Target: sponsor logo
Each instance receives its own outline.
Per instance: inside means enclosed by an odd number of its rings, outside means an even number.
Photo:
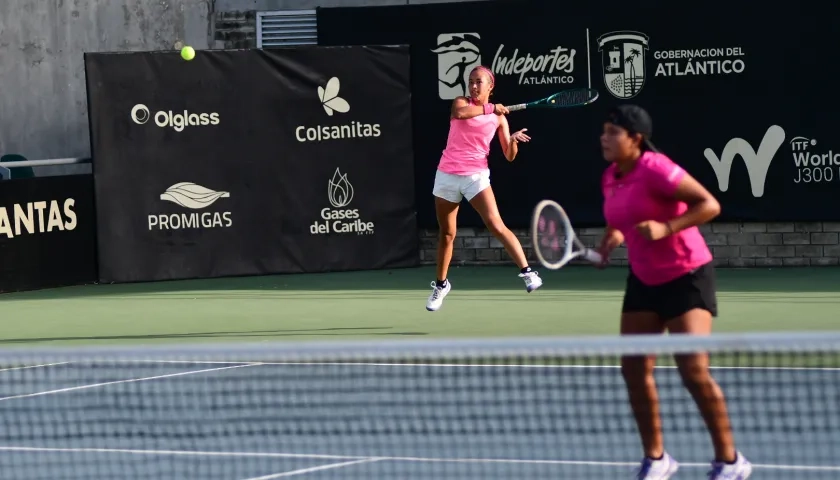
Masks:
[[[712,167],[716,175],[720,191],[724,192],[728,191],[731,167],[736,156],[740,156],[747,168],[752,193],[754,197],[762,197],[764,193],[766,176],[772,161],[785,139],[785,132],[779,125],[772,125],[766,132],[760,143],[757,151],[745,140],[741,138],[734,138],[728,141],[719,158],[711,148],[704,149],[704,155]]]
[[[558,45],[545,53],[532,56],[531,53],[520,53],[519,48],[514,48],[512,52],[505,50],[505,44],[500,44],[495,54],[491,69],[497,77],[503,75],[515,75],[520,85],[547,85],[570,84],[574,83],[574,60],[577,50]]]
[[[439,97],[443,100],[452,100],[460,96],[468,96],[469,73],[473,68],[481,64],[481,56],[479,47],[480,37],[478,33],[472,32],[470,33],[448,33],[438,35],[436,47],[430,50],[438,56],[438,87]]]
[[[176,113],[171,110],[166,111],[159,111],[154,114],[154,121],[157,126],[163,128],[171,128],[177,132],[183,132],[187,126],[197,126],[220,125],[220,118],[219,114],[214,112],[208,113],[192,113],[186,110]],[[152,116],[148,107],[143,104],[136,104],[131,111],[131,117],[133,121],[139,125],[143,125],[147,123]]]
[[[298,126],[295,131],[296,139],[300,142],[316,142],[340,139],[379,137],[381,133],[381,128],[379,123],[371,124],[352,121],[348,123],[337,125]],[[336,77],[332,77],[324,87],[318,86],[318,96],[322,107],[328,116],[332,117],[336,113],[346,113],[350,111],[350,104],[343,98],[339,96],[340,90],[340,80]]]
[[[232,214],[228,211],[207,211],[205,212],[197,212],[164,214],[166,213],[148,215],[148,230],[173,230],[215,228],[226,228],[232,226]],[[160,195],[160,199],[166,201],[174,203],[182,207],[193,210],[200,210],[208,208],[221,198],[230,198],[230,193],[223,191],[215,191],[191,182],[182,182],[173,185]]]
[[[350,105],[346,100],[338,96],[339,94],[340,84],[337,77],[333,77],[327,84],[327,88],[320,86],[318,88],[318,93],[322,106],[327,114],[331,117],[335,112],[346,113],[350,111]]]
[[[800,136],[796,136],[789,141],[793,159],[797,172],[794,179],[794,183],[821,183],[830,182],[840,178],[840,153],[818,147],[817,139]],[[837,171],[837,176],[833,173]]]
[[[229,192],[217,192],[190,182],[182,182],[171,186],[160,196],[160,199],[172,202],[187,208],[196,209],[201,209],[209,206],[216,202],[219,198],[230,198]]]
[[[656,66],[655,76],[681,76],[704,75],[739,74],[745,70],[745,62],[741,57],[745,55],[740,47],[714,47],[683,50],[654,51],[653,58],[659,61]]]
[[[496,49],[490,68],[498,79],[501,76],[513,76],[520,85],[568,85],[575,82],[574,63],[577,50],[561,45],[548,48],[539,53],[523,52],[515,45],[511,47],[501,43]],[[438,35],[436,47],[430,51],[438,55],[438,83],[439,97],[444,100],[451,100],[459,96],[468,96],[469,73],[476,66],[481,65],[480,34],[474,33],[450,33]]]
[[[597,39],[598,48],[602,55],[602,69],[605,86],[614,97],[622,99],[632,98],[639,94],[646,83],[647,63],[647,52],[649,48],[649,36],[641,32],[625,30],[606,33]],[[654,77],[671,77],[739,74],[745,70],[744,52],[741,47],[702,47],[704,48],[664,50],[654,51],[652,55],[654,63]]]
[[[328,199],[333,208],[342,208],[348,206],[353,199],[354,191],[352,184],[348,180],[346,174],[342,175],[338,167],[332,179],[329,180],[328,189]]]
[[[47,233],[55,231],[73,231],[77,226],[77,216],[74,210],[75,201],[72,197],[64,200],[39,201],[0,207],[0,234],[10,238],[26,234]]]
[[[633,98],[639,93],[644,85],[646,76],[645,63],[645,52],[648,48],[648,36],[642,33],[629,31],[621,31],[605,34],[597,39],[598,49],[602,54],[603,75],[606,88],[615,97],[623,99]]]
[[[328,182],[328,200],[332,208],[326,207],[320,210],[320,220],[316,220],[310,227],[310,233],[316,235],[336,233],[340,234],[353,233],[360,235],[370,235],[374,233],[374,223],[362,221],[358,208],[347,208],[353,200],[354,190],[346,175],[341,173],[338,167],[333,176]]]

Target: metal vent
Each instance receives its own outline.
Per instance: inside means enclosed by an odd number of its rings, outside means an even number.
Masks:
[[[257,48],[301,45],[317,45],[317,21],[316,10],[290,10],[286,11],[257,12]]]

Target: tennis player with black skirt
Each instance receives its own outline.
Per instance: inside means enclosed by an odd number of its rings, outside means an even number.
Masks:
[[[720,204],[706,189],[682,168],[656,149],[651,142],[652,122],[647,112],[639,106],[624,104],[610,110],[600,138],[603,156],[610,164],[603,175],[604,214],[608,225],[598,251],[606,260],[612,250],[626,241],[629,269],[622,308],[620,331],[622,335],[675,333],[705,335],[711,333],[713,318],[717,316],[716,283],[711,253],[698,227],[716,217],[720,211]],[[709,431],[716,455],[709,476],[709,480],[744,480],[751,475],[752,466],[735,448],[724,394],[710,373],[708,354],[676,355],[679,372],[686,387],[694,399]],[[637,480],[667,480],[675,474],[680,465],[664,450],[658,395],[654,379],[655,356],[645,357],[623,357],[621,368],[643,446],[644,456]]]

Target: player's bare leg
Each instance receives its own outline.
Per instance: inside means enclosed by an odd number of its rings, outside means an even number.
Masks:
[[[724,395],[721,389],[710,373],[709,355],[705,353],[677,355],[675,357],[683,383],[694,399],[709,431],[715,452],[714,468],[718,470],[717,474],[723,476],[735,472],[746,478],[751,472],[751,464],[739,454],[735,447],[729,416]],[[710,312],[704,309],[694,309],[666,323],[670,333],[688,333],[698,335],[707,335],[711,333],[713,318]]]
[[[435,206],[439,229],[439,234],[437,252],[437,263],[436,270],[437,280],[442,281],[447,280],[448,270],[452,258],[457,227],[457,215],[459,208],[459,204],[447,201],[439,197],[435,197]]]
[[[537,272],[529,267],[526,256],[519,240],[501,219],[492,187],[487,187],[471,199],[470,203],[479,214],[491,234],[502,243],[507,253],[520,269],[520,276],[524,279],[528,293],[542,286],[542,281]]]
[[[432,283],[433,290],[427,302],[426,310],[435,311],[440,308],[445,297],[451,289],[447,276],[454,248],[454,242],[457,226],[456,222],[459,204],[448,201],[439,197],[435,197],[435,206],[439,229],[439,234],[437,250],[436,281]]]
[[[622,356],[621,371],[626,384],[629,399],[642,443],[644,457],[637,479],[666,479],[675,474],[679,467],[678,463],[665,451],[662,432],[658,393],[654,378],[655,356]],[[621,317],[621,335],[646,334],[661,334],[665,328],[658,315],[653,312],[624,312]]]

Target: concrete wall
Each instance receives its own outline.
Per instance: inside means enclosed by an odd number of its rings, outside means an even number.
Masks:
[[[702,226],[701,230],[714,254],[717,266],[724,267],[834,266],[840,264],[840,222],[806,223],[787,223],[716,223]],[[512,264],[500,242],[484,228],[463,228],[457,230],[452,265],[495,264]],[[436,230],[421,231],[421,263],[426,264],[435,264],[438,234]],[[603,228],[585,228],[577,231],[577,235],[587,247],[596,247],[603,233]],[[538,261],[532,250],[528,231],[514,230],[522,243],[529,260],[534,264]],[[610,263],[621,266],[626,265],[626,249],[622,246],[613,253]]]
[[[428,4],[456,2],[460,0],[215,0],[215,11],[260,11],[283,10],[312,9],[319,7],[346,7],[367,6],[400,5]]]
[[[70,157],[85,157],[90,155],[83,57],[84,52],[159,50],[173,48],[176,42],[184,41],[198,48],[207,48],[211,37],[210,16],[213,2],[202,0],[120,0],[1,0],[0,5],[0,154],[17,153],[31,159]]]
[[[317,7],[445,2],[449,0],[119,0],[0,0],[0,155],[14,153],[34,159],[90,156],[83,62],[83,52],[169,50],[182,41],[198,49],[215,48],[244,48],[256,46],[254,11],[313,8]],[[62,172],[75,168],[56,167],[49,171]]]
[[[456,2],[460,0],[287,0],[216,0],[215,6],[213,48],[225,49],[256,48],[256,12],[261,11],[294,10],[301,10],[314,9],[318,7],[345,7],[447,3]]]

